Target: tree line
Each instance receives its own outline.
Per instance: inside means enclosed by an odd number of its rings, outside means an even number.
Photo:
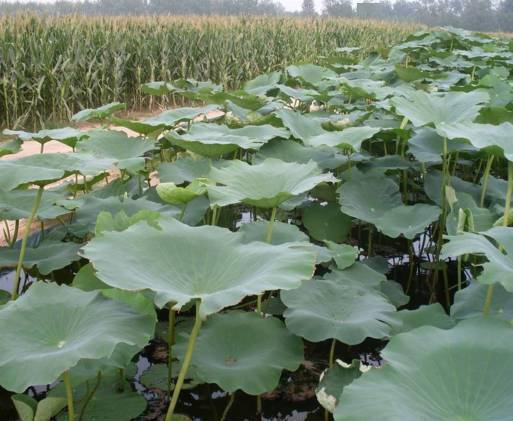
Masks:
[[[481,31],[498,31],[513,32],[513,0],[404,0],[386,1],[363,0],[355,5],[349,0],[324,0],[320,17],[354,17],[425,23],[430,26],[444,26],[448,25]],[[289,15],[318,16],[313,0],[302,0],[302,11],[294,13],[287,12],[277,0],[103,0],[89,0],[79,1],[61,0],[54,3],[26,2],[0,2],[0,14],[11,14],[26,11],[47,14],[126,15],[155,14],[243,15],[273,15],[278,16]]]

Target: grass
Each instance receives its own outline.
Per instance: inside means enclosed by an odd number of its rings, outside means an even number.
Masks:
[[[240,87],[241,83],[263,73],[294,63],[318,62],[333,53],[336,47],[347,46],[362,47],[358,54],[362,57],[375,50],[383,52],[420,26],[377,21],[350,19],[312,19],[256,17],[208,17],[188,16],[98,17],[71,16],[59,17],[40,17],[33,15],[0,17],[0,127],[12,127],[36,128],[49,120],[62,121],[81,109],[116,101],[126,102],[130,109],[145,109],[157,105],[141,93],[140,84],[151,81],[189,78],[214,81],[232,89]]]

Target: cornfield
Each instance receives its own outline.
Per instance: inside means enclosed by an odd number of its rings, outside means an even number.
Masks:
[[[86,17],[82,16],[42,17],[31,15],[0,17],[0,127],[33,127],[42,125],[49,121],[61,121],[81,109],[116,101],[126,102],[130,109],[145,109],[156,105],[149,96],[141,94],[140,85],[149,81],[188,78],[213,81],[232,89],[259,74],[281,68],[292,63],[318,62],[322,57],[331,55],[337,46],[360,46],[359,55],[364,56],[372,50],[385,51],[387,47],[398,42],[419,26],[365,20],[345,19],[307,19],[256,17],[175,17],[171,16],[113,17]]]

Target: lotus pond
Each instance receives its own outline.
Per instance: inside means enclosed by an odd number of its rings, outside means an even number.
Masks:
[[[386,58],[374,55],[355,63],[353,48],[341,48],[321,66],[305,64],[262,75],[230,93],[210,82],[187,80],[152,82],[142,88],[150,95],[181,95],[196,106],[168,110],[145,120],[121,119],[119,102],[77,113],[70,127],[32,132],[5,130],[10,140],[0,143],[0,156],[16,153],[27,139],[41,143],[41,153],[50,139],[73,148],[73,153],[44,153],[0,161],[0,217],[5,223],[5,246],[0,248],[0,300],[0,408],[2,420],[245,420],[509,420],[513,419],[513,237],[511,200],[513,192],[513,45],[485,35],[450,28],[412,34],[404,43],[394,46]],[[101,121],[102,129],[78,130],[73,122]],[[41,231],[31,235],[26,228],[40,223]],[[128,127],[137,137],[112,128]]]

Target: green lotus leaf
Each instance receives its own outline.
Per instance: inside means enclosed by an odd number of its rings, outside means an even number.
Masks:
[[[473,254],[484,255],[489,261],[483,264],[483,272],[476,278],[480,283],[487,284],[500,283],[509,292],[513,292],[513,244],[511,239],[513,238],[513,228],[509,227],[495,227],[487,231],[478,234],[466,232],[458,235],[444,237],[450,241],[444,245],[442,251],[442,258],[454,257],[469,254]],[[503,247],[506,253],[501,252],[490,239],[495,240],[499,246]]]
[[[40,274],[47,275],[55,270],[63,268],[75,261],[79,260],[78,250],[82,247],[80,244],[69,242],[64,242],[47,239],[41,242],[37,247],[27,247],[25,257],[23,261],[23,268],[30,270],[32,268],[36,266]],[[0,247],[0,266],[11,268],[15,268],[17,264],[20,252],[20,248]]]
[[[72,233],[78,236],[82,236],[94,232],[98,216],[102,212],[107,212],[113,215],[119,214],[121,212],[125,213],[129,218],[141,211],[149,211],[161,213],[162,215],[177,216],[181,211],[177,208],[161,204],[142,198],[135,200],[128,198],[124,200],[111,196],[112,197],[103,198],[92,196],[88,196],[80,207],[76,210],[74,220],[69,228]]]
[[[333,270],[325,275],[324,274],[324,279],[333,281],[337,283],[350,284],[354,283],[358,286],[362,286],[379,290],[381,290],[381,287],[387,280],[386,276],[382,273],[376,270],[367,264],[356,262],[354,264],[344,270]]]
[[[309,140],[316,137],[325,135],[328,136],[335,132],[330,132],[323,128],[322,124],[327,122],[329,118],[319,116],[312,114],[302,114],[299,112],[287,109],[282,109],[277,112],[277,116],[281,119],[283,124],[292,134],[294,138],[301,140],[306,144],[309,144]]]
[[[344,94],[351,97],[351,99],[363,99],[374,98],[382,100],[396,93],[396,90],[388,86],[387,87],[383,81],[378,81],[364,78],[358,79],[348,79],[344,77],[339,77],[337,79],[341,85],[340,88]]]
[[[296,225],[284,223],[276,220],[273,225],[271,244],[277,245],[294,242],[308,242],[309,240],[308,236],[299,229]],[[242,236],[242,241],[245,243],[249,243],[255,241],[265,242],[268,226],[268,221],[257,221],[243,224],[238,231]]]
[[[170,163],[162,163],[158,169],[160,183],[167,183],[171,182],[180,185],[186,182],[190,182],[197,178],[206,177],[209,173],[213,164],[210,159],[196,159],[189,157],[183,157],[185,158],[180,158]]]
[[[480,316],[482,314],[488,291],[488,286],[480,284],[479,282],[472,282],[465,288],[456,292],[453,305],[450,310],[452,317],[459,320]],[[493,298],[488,315],[509,321],[513,319],[513,294],[506,291],[502,285],[498,284],[494,287]]]
[[[281,84],[277,84],[276,87],[279,91],[280,94],[279,97],[285,97],[287,101],[294,100],[298,100],[304,102],[312,102],[316,98],[320,96],[320,93],[317,91],[312,89],[294,88]]]
[[[335,169],[346,163],[348,159],[339,151],[333,148],[327,147],[316,147],[302,146],[299,142],[292,140],[281,140],[272,140],[262,147],[257,154],[255,163],[259,162],[268,158],[275,158],[287,162],[296,162],[304,164],[310,161],[315,161],[321,169]]]
[[[21,150],[22,141],[19,139],[12,139],[14,140],[6,141],[7,142],[0,141],[0,157],[11,154],[15,154]]]
[[[113,123],[119,126],[128,128],[140,134],[147,135],[162,130],[171,128],[175,126],[180,122],[191,121],[201,116],[206,116],[208,119],[208,114],[219,110],[219,106],[215,105],[208,105],[204,107],[187,107],[167,110],[154,117],[147,118],[141,121],[116,118],[112,119]]]
[[[72,147],[86,134],[78,129],[67,127],[65,128],[40,130],[39,132],[35,133],[20,131],[15,131],[7,129],[3,131],[3,135],[16,136],[23,141],[27,141],[32,140],[43,144],[53,140],[58,141]]]
[[[135,224],[140,221],[144,221],[149,225],[157,229],[160,229],[158,222],[161,216],[159,212],[148,210],[141,210],[129,217],[123,210],[114,215],[105,211],[100,212],[96,222],[95,235],[102,235],[103,232],[108,231],[122,231]]]
[[[297,369],[303,360],[303,345],[301,339],[289,333],[281,321],[275,318],[263,318],[255,313],[232,311],[227,313],[213,315],[204,325],[198,336],[191,363],[197,376],[205,382],[218,384],[225,391],[232,393],[239,389],[251,395],[258,395],[272,390],[278,385],[283,369],[293,371]],[[183,353],[183,349],[178,349],[178,353]]]
[[[44,154],[37,154],[6,161],[0,161],[0,189],[5,190],[11,190],[23,184],[31,183],[40,185],[44,185],[62,178],[67,175],[74,173],[79,173],[85,176],[89,176],[96,175],[107,170],[112,167],[114,161],[110,159],[99,159],[87,154],[71,153],[46,153]]]
[[[244,91],[254,95],[266,95],[270,90],[274,89],[279,82],[282,76],[282,72],[276,71],[269,73],[260,75],[244,84]]]
[[[448,331],[426,326],[393,337],[381,354],[387,363],[383,368],[370,371],[345,387],[334,415],[336,421],[344,420],[377,419],[385,421],[400,420],[505,420],[510,418],[513,398],[510,392],[513,385],[513,379],[505,368],[513,358],[513,333],[509,323],[493,318],[478,318],[463,321]],[[482,393],[485,384],[487,393]]]
[[[185,205],[194,199],[206,193],[207,191],[207,179],[196,179],[185,187],[179,187],[172,183],[160,183],[156,188],[158,195],[164,202],[175,205]]]
[[[394,312],[396,308],[377,290],[354,283],[337,282],[330,280],[314,280],[305,282],[301,287],[294,290],[281,292],[281,298],[284,304],[288,307],[284,314],[287,327],[291,332],[312,342],[318,342],[329,339],[335,338],[349,345],[355,345],[361,343],[366,337],[377,338],[383,338],[389,336],[390,328],[387,322],[391,319],[389,313]]]
[[[431,94],[421,91],[413,91],[409,93],[408,97],[395,97],[390,100],[395,108],[397,114],[407,117],[415,127],[423,126],[431,123],[437,125],[444,123],[455,123],[472,120],[478,115],[479,111],[489,100],[489,95],[484,91],[476,90],[468,93],[460,92],[450,92],[443,94]]]
[[[397,65],[396,64],[395,69],[397,74],[400,79],[405,81],[410,82],[420,79],[437,79],[442,78],[447,75],[441,72],[421,70],[415,67],[408,67]]]
[[[402,205],[386,211],[380,218],[374,221],[377,229],[393,239],[401,235],[409,239],[413,239],[416,235],[425,231],[425,228],[438,219],[441,212],[439,207],[421,203],[409,206]]]
[[[312,64],[305,64],[303,65],[294,65],[286,67],[286,72],[292,77],[301,79],[306,82],[312,85],[316,85],[324,79],[330,77],[334,77],[338,75],[334,71],[324,67],[319,66]]]
[[[142,155],[156,148],[154,142],[135,137],[129,137],[124,133],[119,131],[94,129],[87,132],[87,138],[80,141],[77,145],[76,151],[88,153],[96,157],[112,159],[116,161],[116,166],[121,169],[128,169],[134,172],[143,168],[145,160]]]
[[[99,385],[94,394],[88,403],[83,413],[83,420],[106,421],[129,421],[138,417],[147,408],[147,402],[143,396],[133,390],[128,382],[121,383],[116,373],[108,373],[108,376],[102,375]],[[98,378],[92,378],[87,382],[73,387],[73,394],[75,401],[75,409],[77,413],[81,413],[86,398],[96,384]],[[61,388],[49,392],[54,396],[65,396],[65,391]],[[64,421],[68,420],[67,413],[63,413],[57,417],[57,421]]]
[[[511,161],[513,160],[513,147],[511,143],[511,134],[513,130],[513,124],[508,122],[498,125],[470,123],[472,122],[464,122],[466,123],[440,124],[437,127],[438,132],[449,139],[468,139],[473,146],[478,149],[485,149],[498,150],[504,154],[505,158]]]
[[[34,188],[27,190],[14,190],[5,192],[0,190],[0,219],[12,220],[16,220],[28,218],[31,213],[37,192]],[[41,203],[36,214],[40,219],[53,219],[70,212],[62,207],[56,205],[57,201],[63,199],[63,195],[52,191],[45,191],[41,199]]]
[[[360,360],[353,360],[352,364],[350,365],[337,360],[336,364],[322,373],[315,391],[318,402],[328,411],[332,414],[334,412],[344,388],[346,386],[361,375],[360,366]]]
[[[281,128],[276,128],[270,125],[254,126],[248,126],[232,129],[226,126],[214,124],[197,123],[192,125],[189,131],[184,134],[180,134],[173,132],[166,135],[166,139],[170,141],[171,143],[198,154],[209,157],[218,157],[228,153],[233,152],[239,148],[246,149],[258,149],[265,143],[274,138],[285,138],[289,137],[288,130]]]
[[[41,400],[39,402],[27,395],[21,394],[16,394],[11,397],[13,403],[20,418],[20,421],[49,421],[63,409],[65,408],[67,403],[65,398],[48,397]]]
[[[85,292],[67,286],[38,282],[17,300],[9,302],[0,309],[0,333],[4,339],[0,345],[0,383],[4,388],[17,392],[23,392],[29,385],[49,384],[56,380],[63,372],[73,367],[82,359],[97,359],[109,357],[119,344],[135,345],[142,348],[152,336],[154,327],[154,319],[136,312],[126,305],[104,298],[100,292]]]
[[[395,182],[389,178],[374,176],[368,176],[364,178],[354,178],[342,184],[338,191],[340,198],[341,208],[342,212],[360,220],[373,223],[380,218],[389,210],[397,207],[402,206],[402,202],[399,188]]]
[[[351,229],[352,221],[351,217],[341,212],[339,206],[333,203],[328,202],[325,206],[319,203],[314,203],[304,209],[302,218],[304,225],[311,237],[318,241],[329,240],[338,243],[343,242],[347,237]]]
[[[438,303],[434,304],[424,305],[414,310],[402,310],[397,312],[392,316],[394,320],[391,324],[392,328],[391,335],[407,332],[422,326],[433,326],[442,329],[449,329],[453,327],[455,323],[454,320],[449,317],[442,306]]]
[[[243,245],[240,235],[218,227],[211,226],[191,227],[172,219],[159,221],[162,230],[157,230],[141,223],[135,225],[122,232],[107,232],[91,241],[83,250],[83,255],[92,262],[100,279],[111,286],[127,290],[140,290],[147,289],[155,291],[155,304],[161,308],[171,302],[176,303],[173,308],[178,310],[193,299],[200,299],[202,318],[227,306],[236,304],[246,296],[258,294],[268,290],[296,288],[302,280],[309,279],[313,272],[314,256],[311,252],[292,248],[286,245],[274,246],[258,242]],[[150,260],[155,263],[148,266]]]
[[[72,116],[70,120],[80,122],[87,121],[93,119],[104,119],[110,116],[117,111],[122,110],[126,108],[126,104],[117,102],[113,102],[93,109],[85,109],[80,111]]]
[[[359,254],[358,248],[350,245],[344,244],[338,244],[331,241],[325,241],[327,247],[332,253],[333,259],[335,262],[338,269],[342,270],[351,266],[356,260]]]
[[[264,208],[272,208],[293,197],[309,191],[317,185],[323,182],[334,182],[339,181],[330,174],[323,174],[316,164],[312,161],[306,164],[289,163],[270,157],[259,164],[251,165],[241,161],[234,161],[220,169],[213,168],[208,178],[221,185],[213,186],[208,186],[208,193],[212,203],[223,206],[240,202]]]
[[[434,128],[425,127],[418,130],[408,141],[408,150],[418,161],[426,163],[435,164],[441,163],[442,159],[444,144],[443,137],[438,134]],[[463,151],[471,151],[476,150],[465,141],[454,139],[447,143],[448,152]]]
[[[359,127],[350,127],[338,132],[329,132],[309,138],[306,142],[309,145],[315,147],[323,145],[342,148],[349,147],[355,151],[360,152],[362,142],[369,139],[382,130],[380,128],[365,126]]]

